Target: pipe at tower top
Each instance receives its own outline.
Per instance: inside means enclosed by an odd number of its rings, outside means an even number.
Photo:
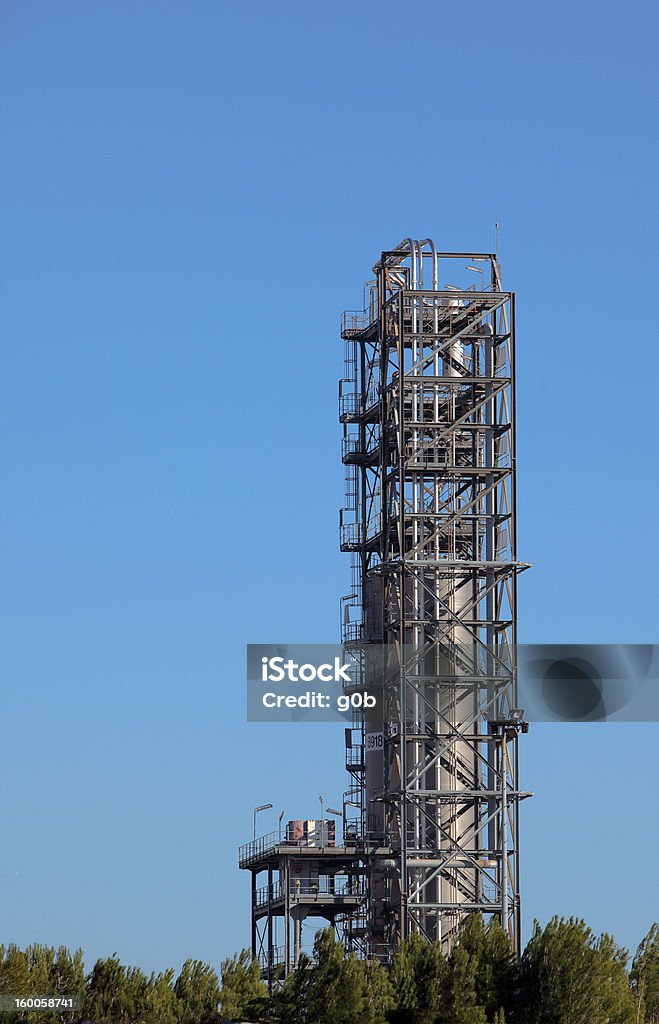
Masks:
[[[418,243],[419,247],[420,261],[420,287],[423,288],[423,248],[427,243],[430,248],[433,264],[433,291],[438,291],[438,257],[436,247],[434,242],[431,238],[427,238]]]
[[[408,237],[399,244],[394,251],[396,254],[401,253],[401,255],[390,255],[385,262],[391,265],[399,265],[406,257],[401,251],[408,247],[411,260],[412,279],[411,284],[413,290],[423,287],[423,248],[428,244],[433,263],[433,290],[438,290],[438,272],[439,258],[435,244],[431,238],[427,238],[421,241]],[[383,264],[383,260],[379,260],[372,269],[376,274]]]
[[[418,243],[411,238],[405,240],[408,244],[410,249],[412,273],[412,289],[416,290],[417,286],[417,247]]]

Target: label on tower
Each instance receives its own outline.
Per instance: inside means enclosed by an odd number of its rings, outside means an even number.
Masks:
[[[383,750],[384,744],[384,736],[383,732],[373,732],[365,734],[365,751],[368,753],[377,750]]]

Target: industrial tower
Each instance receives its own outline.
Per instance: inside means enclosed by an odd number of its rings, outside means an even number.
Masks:
[[[388,960],[401,940],[414,931],[450,949],[461,920],[473,911],[498,918],[519,949],[520,926],[518,819],[517,736],[526,729],[516,704],[515,664],[518,572],[528,566],[517,561],[515,467],[515,294],[502,290],[496,254],[437,252],[432,241],[407,239],[392,251],[383,252],[365,291],[365,309],[342,314],[346,369],[339,391],[346,484],[345,506],[340,513],[341,549],[353,553],[351,593],[343,599],[343,644],[364,662],[364,688],[369,686],[369,647],[384,644],[384,698],[377,718],[356,718],[347,734],[347,766],[353,782],[345,803],[360,810],[356,827],[364,838],[378,837],[382,855],[363,860],[366,892],[361,915],[348,924],[347,935],[366,956]],[[449,282],[471,276],[472,284],[439,283],[449,273]]]
[[[387,963],[405,937],[416,932],[450,950],[462,920],[473,911],[500,921],[518,951],[520,946],[518,811],[523,794],[518,787],[518,735],[527,728],[516,705],[517,574],[529,566],[517,560],[515,468],[515,294],[503,291],[496,254],[437,252],[433,241],[407,239],[394,250],[383,252],[365,289],[364,310],[344,312],[340,329],[345,343],[345,371],[338,390],[347,488],[340,516],[340,549],[352,553],[351,592],[342,599],[342,644],[355,669],[352,690],[379,689],[377,711],[356,714],[346,732],[346,765],[351,781],[343,803],[343,839],[340,847],[326,820],[291,821],[278,832],[257,838],[240,849],[239,862],[252,876],[252,951],[270,985],[300,962],[302,922],[316,916],[332,924],[351,952]]]

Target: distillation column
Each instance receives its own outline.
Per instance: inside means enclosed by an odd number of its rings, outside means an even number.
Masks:
[[[344,425],[344,457],[356,500],[341,513],[342,549],[354,551],[359,578],[344,642],[384,646],[386,665],[381,717],[363,722],[364,766],[360,803],[365,834],[386,834],[392,855],[370,863],[365,913],[369,954],[387,959],[405,936],[415,931],[449,950],[461,921],[472,911],[499,918],[516,945],[519,941],[517,737],[519,713],[515,706],[516,576],[526,566],[516,561],[514,455],[514,295],[503,291],[494,254],[436,252],[433,242],[407,240],[376,263],[369,308],[361,314],[344,314],[343,331],[355,371],[341,384],[341,418]],[[440,286],[439,271],[465,276],[465,267],[480,278],[476,284]]]

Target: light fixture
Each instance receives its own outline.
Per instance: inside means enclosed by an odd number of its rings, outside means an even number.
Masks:
[[[254,808],[253,817],[253,837],[256,841],[256,824],[257,814],[262,811],[273,808],[273,803],[268,803],[263,805],[260,805]]]

